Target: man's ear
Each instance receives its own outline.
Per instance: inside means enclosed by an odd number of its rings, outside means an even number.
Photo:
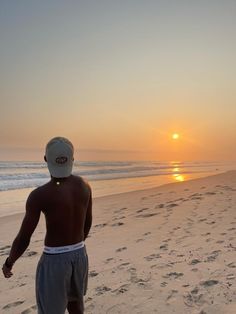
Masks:
[[[47,159],[45,155],[44,157],[44,161],[47,162]]]

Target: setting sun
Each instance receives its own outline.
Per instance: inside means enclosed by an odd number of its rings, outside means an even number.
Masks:
[[[173,135],[172,133],[172,139],[177,140],[175,139],[179,139],[179,134],[178,133],[174,133]]]

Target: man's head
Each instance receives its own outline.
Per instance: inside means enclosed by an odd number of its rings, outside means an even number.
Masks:
[[[62,178],[70,176],[72,171],[73,163],[74,159],[73,157],[74,153],[74,149],[72,143],[67,139],[63,137],[55,137],[49,141],[46,147],[45,156],[45,160],[47,163],[48,168],[50,173],[52,177],[58,178]]]

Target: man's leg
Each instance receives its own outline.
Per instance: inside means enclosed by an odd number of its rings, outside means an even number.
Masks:
[[[71,276],[69,297],[68,301],[67,308],[70,314],[83,314],[84,312],[84,295],[86,294],[88,278],[88,259],[85,247],[75,252],[76,255],[73,261],[72,266],[72,276]]]
[[[67,278],[70,278],[71,274],[71,268],[67,264],[63,262],[63,257],[53,256],[43,255],[39,261],[36,273],[36,297],[38,309],[38,314],[64,314],[66,310],[67,304],[67,291],[69,286]]]
[[[82,314],[84,313],[83,308],[83,304],[79,303],[81,302],[75,301],[72,301],[68,302],[67,308],[69,313],[70,314]]]

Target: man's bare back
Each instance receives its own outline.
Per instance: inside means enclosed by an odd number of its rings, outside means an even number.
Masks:
[[[46,221],[46,228],[45,245],[52,247],[71,245],[85,240],[88,234],[91,224],[92,213],[91,212],[92,203],[91,198],[91,190],[88,184],[80,177],[71,175],[71,177],[59,179],[52,178],[51,181],[33,191],[30,196],[28,201],[34,209],[39,209],[44,213]]]

